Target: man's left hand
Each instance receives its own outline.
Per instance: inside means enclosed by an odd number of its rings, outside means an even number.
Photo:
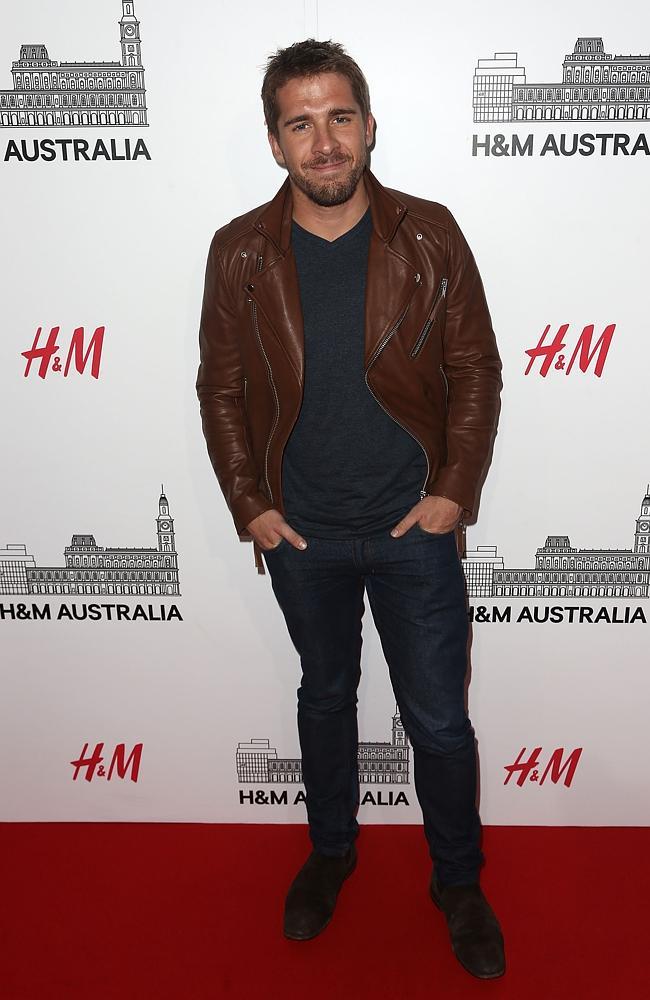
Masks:
[[[424,531],[436,534],[446,533],[454,529],[459,522],[463,509],[459,504],[445,497],[439,496],[427,496],[419,501],[391,531],[392,537],[399,537],[404,534],[417,522]]]

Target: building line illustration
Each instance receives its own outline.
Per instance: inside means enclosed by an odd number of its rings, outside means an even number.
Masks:
[[[474,122],[522,122],[650,120],[650,55],[613,55],[605,52],[602,37],[578,37],[573,52],[564,56],[562,82],[542,83],[527,83],[525,68],[518,65],[518,52],[496,52],[493,58],[478,60],[473,82]]]
[[[0,90],[0,127],[89,127],[131,125],[144,126],[148,125],[144,73],[141,58],[140,22],[136,18],[134,0],[123,0],[120,27],[121,62],[60,62],[51,59],[44,44],[21,44],[20,58],[12,63],[13,90]]]
[[[156,522],[157,548],[98,547],[93,535],[75,534],[64,552],[65,566],[39,567],[24,545],[10,544],[0,550],[0,594],[61,595],[136,595],[167,596],[180,594],[174,523],[164,490],[161,486]]]
[[[397,708],[392,720],[391,742],[359,742],[358,755],[359,781],[363,784],[409,784],[410,749],[407,737]],[[253,739],[238,744],[236,754],[237,775],[239,783],[252,784],[297,783],[302,781],[302,763],[300,758],[280,758],[268,739]]]
[[[578,549],[571,546],[569,538],[563,535],[550,535],[543,546],[537,549],[535,568],[505,569],[502,557],[497,556],[497,546],[481,546],[468,550],[463,562],[469,597],[597,597],[649,598],[650,590],[650,483],[641,502],[640,514],[636,521],[634,549]]]

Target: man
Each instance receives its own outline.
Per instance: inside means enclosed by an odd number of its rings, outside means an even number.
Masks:
[[[303,668],[298,695],[298,723],[312,852],[290,887],[285,906],[284,934],[297,941],[315,937],[330,921],[341,885],[355,868],[359,794],[356,711],[364,592],[368,595],[403,724],[414,751],[415,784],[434,868],[429,893],[446,917],[455,954],[467,970],[482,979],[501,975],[505,967],[500,927],[479,886],[480,822],[477,811],[474,733],[464,703],[468,617],[456,531],[462,517],[472,512],[496,427],[501,367],[479,274],[470,251],[453,217],[444,206],[383,188],[367,167],[375,129],[365,77],[339,44],[309,39],[277,52],[268,63],[261,93],[272,154],[289,176],[272,201],[231,222],[215,234],[208,259],[200,335],[201,361],[197,384],[208,451],[240,538],[252,538],[258,572],[266,568]]]

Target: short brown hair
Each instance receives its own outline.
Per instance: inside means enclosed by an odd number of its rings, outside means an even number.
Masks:
[[[310,38],[279,50],[268,59],[261,93],[266,124],[269,131],[278,138],[277,124],[279,115],[276,97],[278,90],[293,78],[314,76],[321,73],[337,73],[347,78],[351,86],[353,95],[361,110],[365,120],[370,111],[370,96],[367,82],[359,66],[345,51],[342,45],[331,41],[320,41]]]

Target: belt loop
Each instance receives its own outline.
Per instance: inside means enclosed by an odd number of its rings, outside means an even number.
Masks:
[[[266,571],[264,565],[263,559],[261,554],[261,550],[256,541],[253,539],[253,546],[255,565],[257,569],[258,574],[265,574]]]

